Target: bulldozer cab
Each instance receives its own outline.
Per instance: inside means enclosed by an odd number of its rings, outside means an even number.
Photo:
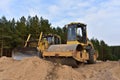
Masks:
[[[67,44],[69,44],[69,42],[74,41],[75,42],[76,41],[78,43],[82,43],[86,44],[87,42],[87,36],[86,32],[87,34],[86,29],[86,24],[80,23],[71,23],[67,25]]]
[[[47,40],[49,45],[56,44],[61,44],[61,40],[60,36],[59,36],[55,34],[47,34],[43,36],[44,37],[42,38]]]

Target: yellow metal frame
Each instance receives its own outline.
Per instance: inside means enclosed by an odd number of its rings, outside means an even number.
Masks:
[[[85,44],[78,42],[80,41],[74,40],[76,41],[67,41],[67,44],[81,44],[83,47]]]
[[[29,40],[31,36],[31,34],[29,34],[24,46],[25,47],[26,47]]]

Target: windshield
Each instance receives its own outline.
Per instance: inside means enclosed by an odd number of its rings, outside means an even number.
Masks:
[[[47,40],[49,44],[53,44],[54,41],[52,37],[47,37]]]
[[[70,40],[76,40],[76,26],[74,25],[72,25],[68,27],[68,40],[72,41]]]
[[[77,36],[81,36],[82,38],[82,29],[81,28],[77,28]]]

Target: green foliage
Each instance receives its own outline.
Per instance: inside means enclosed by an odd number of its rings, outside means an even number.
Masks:
[[[120,59],[120,46],[110,46],[111,52],[112,50],[113,57],[117,58],[116,59],[116,60],[119,59]]]
[[[99,55],[98,59],[101,60],[105,61],[108,60],[118,60],[118,59],[117,55],[112,52],[113,51],[110,46],[107,45],[103,40],[99,41],[99,40],[93,38],[92,40],[91,38],[91,41],[93,44],[96,50],[98,50],[99,54]]]
[[[66,39],[65,33],[66,35],[66,33],[64,28],[56,27],[58,28],[52,28],[50,23],[48,22],[50,21],[41,17],[40,18],[37,16],[33,16],[35,17],[28,16],[27,20],[23,15],[19,20],[15,21],[14,17],[13,19],[8,21],[4,16],[0,19],[0,48],[2,43],[4,46],[3,45],[4,49],[6,47],[10,48],[21,47],[24,45],[25,41],[27,38],[28,34],[32,34],[32,38],[36,38],[35,39],[39,37],[40,32],[43,32],[44,34],[48,33],[52,33],[60,35],[62,38],[62,43],[65,43]],[[3,40],[3,44],[2,42]]]

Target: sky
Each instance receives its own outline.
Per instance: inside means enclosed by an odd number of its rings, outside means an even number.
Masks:
[[[87,24],[88,37],[91,38],[96,38],[99,40],[103,40],[109,45],[120,45],[120,0],[1,0],[0,3],[0,17],[4,16],[8,19],[13,19],[11,18],[19,19],[21,16],[25,16],[27,18],[30,14],[30,16],[34,16],[36,15],[40,17],[42,16],[44,18],[49,20],[52,25],[52,26],[56,27],[58,26],[62,27],[66,24],[67,24],[71,22],[82,22],[86,24]]]

